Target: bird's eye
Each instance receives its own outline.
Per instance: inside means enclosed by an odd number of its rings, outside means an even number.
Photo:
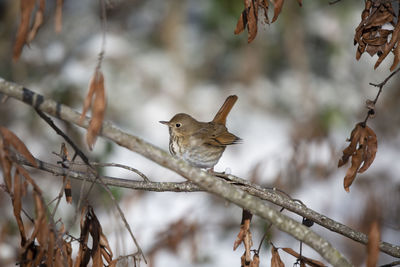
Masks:
[[[182,126],[181,125],[180,123],[176,123],[176,125],[174,125],[178,128]]]

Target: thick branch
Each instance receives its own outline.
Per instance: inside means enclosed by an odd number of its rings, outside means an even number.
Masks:
[[[263,201],[224,181],[217,178],[202,170],[191,166],[184,161],[171,156],[166,152],[141,139],[123,132],[112,125],[111,123],[105,122],[102,128],[101,135],[124,147],[136,152],[160,165],[172,170],[198,185],[203,189],[226,199],[272,223],[279,229],[289,234],[313,248],[324,258],[334,266],[351,266],[351,264],[328,242],[311,230],[300,223],[280,213],[268,205]],[[63,120],[79,125],[79,120],[80,114],[68,107],[48,99],[16,84],[0,79],[0,91],[7,95],[20,100],[40,110]],[[81,126],[87,129],[88,123],[87,118]]]

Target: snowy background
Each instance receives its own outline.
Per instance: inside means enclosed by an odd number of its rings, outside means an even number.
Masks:
[[[365,174],[359,175],[347,194],[342,187],[346,168],[336,169],[338,159],[355,124],[364,119],[367,111],[364,106],[366,99],[375,97],[377,89],[367,84],[382,81],[389,73],[390,57],[375,72],[372,67],[376,59],[365,55],[357,63],[353,43],[354,30],[360,21],[364,1],[342,1],[335,5],[328,5],[328,1],[305,1],[300,9],[295,1],[286,1],[278,21],[271,25],[260,25],[256,39],[248,45],[246,33],[236,36],[232,33],[244,5],[241,1],[216,0],[126,1],[109,1],[105,58],[103,66],[108,103],[106,118],[122,129],[164,149],[168,150],[168,130],[157,121],[168,120],[177,112],[186,112],[201,121],[210,121],[229,94],[237,94],[239,99],[229,115],[227,124],[230,131],[244,140],[243,144],[227,148],[215,170],[222,171],[229,169],[232,174],[255,181],[264,186],[276,186],[302,201],[310,208],[357,230],[366,232],[372,219],[369,212],[372,206],[382,207],[382,240],[399,245],[400,191],[400,137],[397,129],[400,124],[398,78],[394,78],[386,87],[377,105],[377,117],[368,122],[378,135],[379,147],[375,161]],[[80,111],[90,78],[93,73],[101,45],[100,7],[97,1],[65,1],[63,12],[63,29],[60,35],[54,34],[54,3],[47,3],[44,25],[30,47],[25,47],[20,60],[13,64],[11,60],[12,42],[17,28],[19,1],[0,1],[0,60],[0,75],[37,92],[66,104]],[[188,224],[196,224],[195,254],[189,237],[183,240],[175,252],[164,248],[155,254],[153,266],[239,266],[243,246],[232,252],[233,243],[239,230],[242,209],[204,193],[153,193],[119,189],[113,189],[132,229],[145,253],[158,245],[169,225],[182,219]],[[24,104],[11,99],[0,105],[0,125],[5,125],[21,138],[36,157],[49,162],[59,160],[50,152],[58,151],[62,140]],[[93,152],[88,153],[92,160],[125,164],[139,169],[153,181],[184,181],[181,177],[128,150],[99,138]],[[135,248],[106,194],[98,187],[90,198],[116,256],[134,253]],[[327,239],[357,266],[365,265],[366,251],[362,245],[314,224],[313,229]],[[278,247],[291,247],[298,251],[299,242],[272,227],[260,253],[261,266],[270,266],[270,240]],[[13,266],[19,236],[4,236],[5,242],[0,242],[0,265]],[[35,177],[45,192],[53,192],[49,200],[57,194],[61,183],[58,179],[37,171]],[[83,130],[58,121],[59,125],[85,150]],[[7,196],[0,194],[5,216],[0,221],[3,230],[14,223]],[[258,248],[266,223],[254,217],[252,224],[254,248]],[[103,174],[128,179],[141,179],[134,174],[115,168],[107,168]],[[58,214],[65,217],[64,221],[71,221],[76,210],[63,202]],[[304,245],[303,255],[317,259],[322,258]],[[286,265],[291,266],[296,260],[279,252]],[[79,195],[80,182],[73,184],[75,206]],[[380,264],[388,263],[394,259],[380,253]],[[301,217],[285,212],[301,222]],[[78,229],[76,225],[70,232],[77,234]]]

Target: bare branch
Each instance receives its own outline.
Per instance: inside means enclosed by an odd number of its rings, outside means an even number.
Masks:
[[[379,89],[375,98],[370,104],[371,107],[369,109],[366,117],[363,123],[365,125],[369,118],[375,115],[375,105],[377,102],[381,93],[382,93],[383,88],[386,84],[394,75],[400,71],[400,68],[398,68],[385,78],[382,82],[377,84],[373,83],[369,83],[369,85],[376,87],[380,88]]]
[[[324,258],[330,263],[335,266],[352,266],[330,243],[302,224],[280,213],[258,198],[202,170],[191,166],[184,161],[171,156],[166,152],[143,140],[135,136],[125,133],[118,129],[108,122],[104,122],[100,134],[118,144],[142,155],[160,165],[172,170],[193,182],[203,189],[230,201],[258,216],[271,222],[279,229],[290,234],[297,239],[305,243],[317,251]],[[56,102],[48,99],[16,84],[0,79],[0,91],[14,98],[16,98],[38,109],[51,115],[69,122],[79,125],[79,120],[80,114],[67,107]],[[88,120],[86,117],[81,126],[87,128],[88,126]]]
[[[135,168],[121,164],[115,163],[104,163],[94,162],[90,162],[90,164],[94,166],[107,167],[117,167],[125,169],[135,173],[141,177],[144,181],[150,182],[150,181],[147,176],[142,173],[142,172]],[[81,165],[84,163],[74,162],[70,162],[71,165]]]

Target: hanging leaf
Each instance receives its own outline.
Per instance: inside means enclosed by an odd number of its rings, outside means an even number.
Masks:
[[[278,17],[281,12],[283,4],[284,4],[284,0],[275,0],[274,3],[274,14],[273,18],[271,22],[272,23],[276,21]]]
[[[81,124],[88,110],[92,105],[92,114],[86,136],[86,140],[90,150],[92,150],[99,132],[100,132],[105,113],[106,103],[104,83],[104,77],[101,70],[97,69],[91,79],[89,86],[89,90],[84,102],[84,106],[82,114],[80,118]]]
[[[284,267],[284,263],[282,261],[278,252],[278,249],[273,246],[271,246],[271,252],[272,256],[271,261],[271,267]]]
[[[5,146],[5,148],[10,145],[35,167],[37,167],[37,164],[35,159],[33,156],[22,141],[12,132],[6,128],[0,126],[0,134],[3,139],[3,143]]]
[[[252,237],[250,230],[250,225],[252,217],[252,215],[249,211],[245,210],[243,210],[242,215],[242,219],[239,233],[237,236],[236,241],[235,239],[233,250],[236,250],[238,246],[242,243],[244,244],[245,250],[244,257],[245,255],[245,262],[251,263],[251,248],[253,244]]]
[[[45,0],[39,0],[39,6],[36,12],[34,22],[32,28],[28,34],[26,42],[27,43],[29,44],[35,37],[40,27],[43,23],[44,14],[45,8]]]
[[[21,54],[23,46],[24,46],[27,40],[27,36],[29,31],[29,26],[31,15],[33,11],[35,4],[35,0],[23,0],[25,1],[20,1],[20,6],[21,16],[16,38],[13,49],[13,60],[18,60]]]
[[[57,0],[56,4],[55,19],[55,31],[56,33],[60,33],[62,30],[62,12],[63,0]]]
[[[351,136],[349,140],[350,142],[349,146],[344,149],[342,157],[338,163],[338,167],[340,167],[347,163],[350,157],[352,158],[351,163],[351,167],[347,170],[346,175],[344,179],[344,187],[347,192],[349,192],[349,189],[355,178],[357,173],[362,173],[366,171],[370,166],[374,160],[377,150],[377,139],[376,135],[372,129],[362,123],[358,123],[352,131]]]

